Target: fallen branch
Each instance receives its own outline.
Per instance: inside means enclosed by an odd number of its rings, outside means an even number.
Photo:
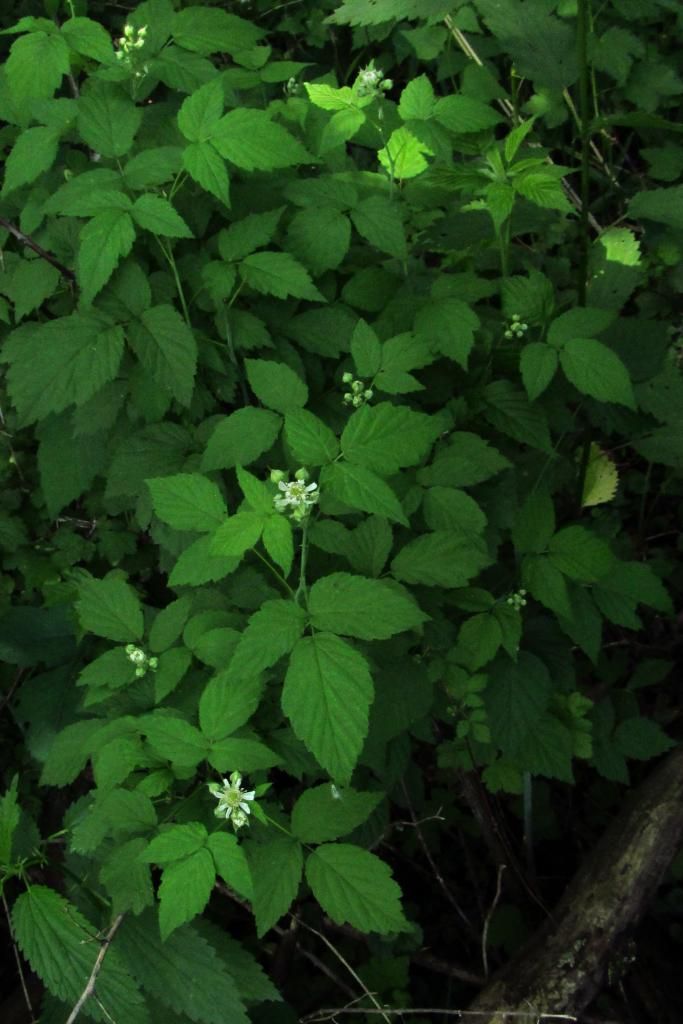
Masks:
[[[579,1014],[599,992],[611,958],[624,934],[636,924],[649,905],[683,837],[683,748],[672,752],[633,793],[566,890],[551,920],[546,921],[527,945],[494,978],[469,1008],[481,1015],[482,1024],[503,1024],[507,1018],[537,1007],[550,1014]]]

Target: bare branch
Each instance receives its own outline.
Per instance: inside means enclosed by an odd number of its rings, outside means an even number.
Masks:
[[[90,976],[82,993],[67,1019],[66,1024],[74,1024],[80,1012],[87,1001],[94,993],[97,978],[101,970],[106,954],[117,931],[125,915],[120,913],[115,919],[105,937],[102,941],[101,946],[95,962]],[[100,1007],[104,1010],[100,1003]]]
[[[43,259],[59,270],[63,277],[71,282],[75,282],[76,276],[74,272],[63,264],[51,253],[38,244],[33,238],[23,232],[14,224],[4,218],[0,217],[0,226],[9,232],[16,239]]]

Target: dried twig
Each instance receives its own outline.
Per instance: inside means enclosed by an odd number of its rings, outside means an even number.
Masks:
[[[82,993],[67,1019],[66,1024],[73,1024],[86,1002],[94,993],[97,978],[101,970],[106,954],[117,931],[125,915],[120,913],[115,919],[106,935],[102,941],[101,946],[89,978]],[[101,1003],[99,1003],[100,1007],[104,1010]]]
[[[456,1009],[426,1008],[390,1008],[372,1009],[347,1006],[333,1009],[324,1009],[300,1018],[300,1024],[309,1024],[331,1020],[338,1016],[363,1014],[374,1015],[381,1013],[387,1016],[405,1016],[424,1015],[453,1017],[457,1019],[477,1018],[485,1015],[480,1011],[472,1011]],[[510,1011],[502,1010],[498,1011],[501,1018],[522,1019],[528,1024],[543,1024],[550,1021],[564,1021],[573,1024],[579,1024],[579,1019],[575,1015],[546,1013],[530,1008],[524,1011]]]
[[[24,998],[29,1014],[31,1024],[36,1024],[37,1019],[33,1009],[24,974],[23,969],[14,934],[9,908],[3,891],[0,896],[7,921],[9,933],[16,962],[20,983]]]
[[[501,896],[503,874],[506,868],[505,864],[498,865],[496,890],[493,901],[484,921],[481,940],[482,952],[482,963],[485,976],[488,977],[489,973],[487,943],[488,945],[488,934],[490,923]]]

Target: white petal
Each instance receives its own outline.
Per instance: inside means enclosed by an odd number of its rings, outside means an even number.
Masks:
[[[243,800],[252,801],[255,799],[255,791],[251,791],[249,792],[245,792],[241,795]]]
[[[247,814],[247,815],[251,813],[251,811],[248,803],[242,802],[239,806],[242,811]]]

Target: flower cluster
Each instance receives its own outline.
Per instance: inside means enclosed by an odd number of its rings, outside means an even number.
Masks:
[[[320,498],[316,482],[308,483],[309,475],[305,468],[300,468],[296,472],[294,481],[287,481],[285,472],[275,469],[271,473],[271,481],[277,484],[279,492],[273,499],[273,504],[277,511],[285,513],[298,522],[302,522],[309,514],[311,509]]]
[[[129,660],[135,667],[135,677],[142,678],[148,670],[156,671],[158,664],[158,659],[155,657],[148,657],[144,650],[131,643],[125,646],[125,652]]]
[[[251,812],[250,803],[254,801],[257,792],[242,790],[242,777],[239,772],[235,771],[230,774],[229,778],[222,778],[222,784],[209,782],[208,787],[212,795],[218,800],[218,804],[214,811],[215,816],[229,820],[236,831],[248,823],[248,817]]]
[[[119,61],[130,60],[135,50],[141,49],[144,45],[147,32],[147,25],[137,29],[127,23],[124,27],[124,34],[118,40],[118,48],[116,56]]]
[[[512,593],[506,598],[506,603],[517,611],[521,611],[521,609],[527,605],[526,595],[527,593],[526,589],[520,589],[520,590]]]
[[[345,404],[350,405],[357,408],[369,401],[373,396],[373,391],[365,386],[367,385],[361,380],[355,379],[349,371],[343,374],[342,380],[345,385],[351,385],[351,390],[344,393],[343,398]]]
[[[374,67],[374,63],[372,62],[365,68],[360,70],[354,84],[354,90],[359,97],[378,96],[394,87],[392,79],[385,79],[383,73],[380,69]]]
[[[513,314],[510,324],[504,333],[504,337],[509,340],[521,340],[524,336],[528,329],[528,324],[521,322],[521,318],[519,314]]]

